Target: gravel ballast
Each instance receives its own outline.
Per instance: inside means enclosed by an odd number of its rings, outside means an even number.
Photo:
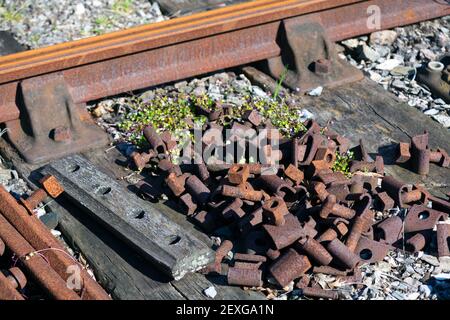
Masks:
[[[85,38],[144,24],[162,21],[166,19],[161,12],[158,3],[147,0],[91,0],[81,1],[59,0],[0,0],[0,30],[10,31],[19,43],[33,49],[79,39]]]

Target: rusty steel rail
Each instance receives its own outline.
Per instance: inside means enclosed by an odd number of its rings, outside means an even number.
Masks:
[[[41,180],[44,189],[39,189],[27,199],[21,199],[22,206],[0,185],[0,240],[0,256],[4,253],[4,247],[9,248],[45,290],[55,299],[109,300],[110,298],[100,285],[92,279],[88,273],[80,265],[79,272],[80,291],[76,292],[68,288],[66,283],[73,277],[72,268],[78,264],[67,252],[64,248],[39,219],[32,212],[37,203],[42,201],[47,197],[47,193],[53,197],[59,196],[63,191],[55,180],[50,175]],[[6,286],[3,280],[2,286]]]
[[[16,229],[0,214],[0,236],[3,240],[8,248],[18,257],[22,257],[21,262],[26,269],[50,296],[56,299],[63,300],[80,300],[80,297],[73,291],[67,288],[66,282],[56,273],[44,259],[43,257],[37,254],[30,256],[30,254],[36,251],[29,243],[26,239],[22,237]]]
[[[16,105],[16,96],[19,82],[24,79],[54,72],[61,72],[73,97],[75,103],[82,103],[127,91],[176,80],[224,68],[231,67],[279,56],[281,49],[277,41],[277,36],[282,20],[303,15],[305,19],[319,21],[324,27],[330,40],[335,41],[371,32],[367,24],[369,6],[378,6],[381,11],[381,28],[387,28],[416,22],[450,14],[450,7],[439,1],[417,0],[375,0],[371,1],[351,0],[292,0],[286,1],[260,0],[135,28],[16,54],[0,57],[0,123],[19,118],[19,109]]]

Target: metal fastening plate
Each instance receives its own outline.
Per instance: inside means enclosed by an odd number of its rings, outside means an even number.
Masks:
[[[305,21],[304,17],[283,20],[278,42],[282,49],[282,56],[269,59],[268,64],[269,73],[277,79],[284,79],[284,83],[292,89],[303,93],[318,87],[318,86],[329,87],[333,87],[347,83],[362,80],[363,76],[362,72],[348,64],[339,58],[333,43],[329,40],[323,27],[318,21]]]
[[[86,109],[81,105],[75,105],[62,75],[57,73],[24,80],[20,83],[21,97],[17,101],[20,112],[20,118],[6,122],[9,139],[26,161],[32,163],[41,163],[73,153],[101,146],[107,144],[108,138],[105,132],[92,121]]]

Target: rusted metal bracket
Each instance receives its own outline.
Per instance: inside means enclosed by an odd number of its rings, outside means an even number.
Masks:
[[[320,22],[306,20],[302,17],[287,19],[282,21],[277,41],[281,49],[281,56],[273,58],[267,59],[268,69],[270,74],[277,79],[283,79],[283,83],[296,91],[304,93],[319,86],[328,87],[333,87],[347,83],[361,80],[364,77],[362,72],[339,58],[334,44],[328,37],[324,28]]]
[[[68,154],[104,145],[109,141],[106,134],[92,122],[84,104],[75,104],[62,74],[56,73],[28,79],[20,82],[17,103],[20,113],[20,118],[5,122],[8,130],[8,138],[28,163],[41,163],[51,159],[64,156]]]

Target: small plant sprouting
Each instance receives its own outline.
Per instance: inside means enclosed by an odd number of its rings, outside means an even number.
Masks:
[[[350,161],[354,159],[354,153],[350,151],[349,150],[346,154],[342,155],[340,155],[337,151],[336,154],[336,160],[333,165],[332,170],[335,172],[340,172],[344,174],[345,176],[350,178],[353,175],[350,171]]]
[[[281,88],[283,83],[286,78],[287,74],[289,70],[289,68],[288,70],[289,65],[286,65],[278,81],[277,80],[277,84],[273,94],[273,99],[276,100],[278,99]]]
[[[110,18],[106,16],[98,16],[94,21],[95,27],[93,31],[96,35],[100,35],[104,33],[110,28],[114,25],[113,24]]]
[[[11,23],[15,23],[19,22],[23,20],[23,16],[20,12],[25,8],[26,2],[25,4],[18,8],[8,8],[1,6],[0,7],[0,17],[4,19],[7,22]]]
[[[113,3],[112,8],[112,10],[117,13],[119,13],[126,14],[132,12],[133,0],[117,0]]]

